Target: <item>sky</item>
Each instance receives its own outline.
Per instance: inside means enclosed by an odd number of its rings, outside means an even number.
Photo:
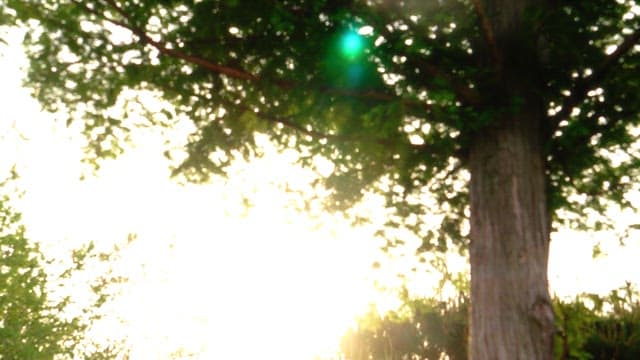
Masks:
[[[95,177],[81,162],[83,139],[76,127],[67,128],[55,115],[42,113],[38,105],[20,85],[25,63],[19,48],[14,44],[1,50],[0,67],[0,97],[3,101],[3,114],[0,120],[0,175],[8,176],[10,168],[15,164],[20,177],[16,185],[26,193],[16,201],[31,240],[40,242],[49,257],[60,257],[90,240],[106,251],[135,232],[136,240],[122,251],[119,267],[124,267],[129,280],[114,309],[119,317],[101,328],[103,332],[115,335],[126,332],[133,359],[166,358],[180,349],[197,352],[202,359],[246,359],[252,356],[299,360],[334,351],[339,337],[353,322],[354,315],[367,310],[368,303],[378,296],[369,278],[371,266],[378,255],[378,243],[372,240],[374,228],[353,228],[347,219],[339,215],[313,216],[295,211],[300,199],[296,194],[287,192],[284,187],[300,191],[309,188],[314,173],[293,164],[297,155],[292,151],[279,153],[263,139],[265,157],[249,164],[235,163],[228,179],[218,179],[207,185],[180,184],[170,179],[169,165],[163,155],[165,134],[150,128],[134,132],[134,145],[118,161],[105,161]],[[180,129],[168,137],[185,137]],[[251,203],[250,209],[245,206],[247,196]]]
[[[41,243],[47,255],[55,257],[90,240],[107,249],[135,232],[136,240],[124,249],[118,266],[126,271],[130,279],[113,308],[119,317],[101,328],[105,334],[125,334],[132,349],[131,359],[167,358],[181,348],[193,351],[202,359],[247,359],[253,357],[303,360],[335,350],[341,333],[353,323],[353,316],[366,311],[369,302],[377,302],[382,308],[394,306],[388,297],[375,291],[372,278],[393,282],[393,271],[404,271],[410,264],[399,262],[389,264],[392,270],[386,279],[372,270],[371,264],[380,258],[379,241],[374,239],[375,226],[354,227],[340,214],[309,214],[296,211],[300,197],[285,190],[285,186],[311,193],[310,181],[317,175],[294,164],[297,156],[294,151],[279,153],[263,138],[264,158],[235,164],[229,177],[203,185],[181,184],[171,180],[167,161],[162,155],[165,138],[178,139],[185,129],[166,134],[152,128],[134,132],[134,144],[117,161],[105,161],[99,173],[80,179],[88,170],[81,164],[83,139],[76,127],[68,128],[52,114],[45,114],[20,84],[26,62],[13,35],[9,46],[0,48],[0,95],[3,110],[0,120],[0,176],[4,176],[15,163],[20,177],[17,185],[26,193],[17,201],[30,238]],[[567,297],[582,291],[604,293],[629,281],[640,285],[640,272],[634,271],[640,243],[638,233],[626,240],[626,247],[620,247],[614,231],[591,234],[562,230],[552,236],[549,276],[552,293]],[[430,295],[433,277],[423,275],[411,278],[415,292]],[[632,213],[616,213],[619,233],[638,218]],[[375,218],[383,211],[378,198],[365,204]],[[592,249],[599,242],[604,254],[593,260]],[[464,269],[465,265],[458,260],[453,268]],[[248,198],[252,207],[244,206]]]

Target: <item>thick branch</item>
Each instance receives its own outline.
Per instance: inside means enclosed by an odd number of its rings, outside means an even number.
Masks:
[[[238,79],[256,81],[258,77],[246,71],[219,65],[198,57],[186,54],[177,50],[168,48],[161,43],[152,39],[147,33],[140,29],[130,25],[131,21],[129,15],[112,0],[105,0],[116,12],[129,22],[129,24],[113,19],[106,19],[106,20],[126,29],[130,31],[137,36],[143,41],[149,44],[158,50],[162,54],[177,58],[202,67],[206,69]],[[73,0],[76,4],[80,3],[76,0]],[[94,11],[83,6],[86,9],[90,10],[95,13]]]
[[[600,81],[604,76],[607,71],[612,67],[638,43],[640,42],[640,29],[637,29],[634,33],[630,34],[616,49],[613,53],[612,53],[605,59],[601,65],[591,77],[596,81]]]
[[[617,47],[615,51],[607,56],[597,69],[595,69],[591,75],[576,82],[570,91],[570,95],[565,100],[560,111],[550,118],[551,125],[554,130],[562,120],[569,117],[574,107],[583,102],[586,98],[589,90],[601,82],[622,57],[626,55],[636,44],[640,42],[640,29],[637,29],[635,32],[625,38],[623,42]]]

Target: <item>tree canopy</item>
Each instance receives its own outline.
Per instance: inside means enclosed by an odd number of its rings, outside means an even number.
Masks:
[[[359,319],[357,328],[347,331],[343,337],[342,350],[348,360],[383,359],[439,359],[444,353],[452,360],[468,358],[466,337],[468,330],[468,319],[466,315],[469,301],[468,294],[463,290],[456,300],[440,301],[434,298],[411,298],[404,294],[401,309],[380,315],[375,308]],[[637,290],[627,283],[624,287],[613,290],[606,296],[586,293],[577,295],[571,300],[553,298],[554,306],[558,315],[556,326],[558,327],[554,358],[559,360],[574,359],[594,359],[598,360],[613,359],[636,359],[640,351],[640,311]]]
[[[4,10],[31,28],[25,39],[31,64],[27,81],[47,110],[68,110],[71,121],[82,121],[88,141],[88,152],[97,157],[117,156],[130,128],[137,125],[127,121],[127,112],[113,112],[114,106],[124,104],[123,92],[130,89],[158,91],[173,106],[149,117],[149,124],[168,124],[177,121],[193,121],[194,129],[186,144],[187,155],[175,170],[193,180],[205,180],[210,174],[223,172],[233,158],[254,151],[253,132],[266,132],[281,145],[304,147],[306,154],[321,154],[338,165],[327,181],[340,195],[336,205],[349,205],[384,176],[390,201],[404,208],[401,215],[425,213],[429,209],[414,200],[427,190],[446,206],[441,228],[459,242],[467,194],[465,170],[470,138],[492,124],[498,114],[516,109],[523,100],[496,86],[495,58],[511,62],[492,45],[486,22],[474,1],[328,1],[169,1],[13,1],[7,1]],[[534,54],[524,76],[539,90],[547,112],[544,149],[550,208],[581,214],[587,206],[602,212],[606,199],[630,206],[623,194],[631,188],[638,167],[637,154],[629,150],[637,139],[638,89],[638,9],[633,2],[593,1],[586,3],[562,1],[526,9],[527,31],[518,42],[522,54]],[[425,250],[446,242],[438,233],[425,234]]]
[[[471,353],[478,358],[548,358],[552,352],[554,321],[546,274],[549,235],[553,224],[590,225],[582,217],[587,210],[604,213],[608,203],[632,206],[626,195],[638,174],[638,127],[640,108],[640,8],[632,1],[439,0],[425,1],[350,0],[346,1],[130,0],[7,0],[2,9],[3,21],[28,27],[25,43],[30,62],[27,82],[46,110],[67,112],[70,121],[83,124],[90,159],[117,156],[132,126],[182,126],[188,121],[192,129],[174,172],[197,182],[223,172],[233,159],[255,152],[255,132],[267,133],[279,146],[300,148],[302,164],[312,165],[314,156],[324,156],[336,165],[326,182],[335,195],[328,202],[338,210],[351,206],[370,188],[380,192],[397,211],[388,224],[407,226],[423,239],[421,250],[444,249],[451,244],[470,248],[471,269]],[[149,113],[144,123],[131,122],[128,113],[133,111],[131,90],[149,90],[168,102],[163,110]],[[498,338],[491,333],[497,320],[504,332]],[[428,227],[436,213],[440,229]]]

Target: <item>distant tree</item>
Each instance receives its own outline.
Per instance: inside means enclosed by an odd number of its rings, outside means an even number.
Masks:
[[[613,290],[607,296],[601,296],[594,294],[580,294],[571,302],[556,301],[555,305],[558,316],[557,324],[560,330],[556,347],[556,359],[580,359],[605,360],[611,359],[624,360],[632,360],[640,357],[640,293],[628,283],[623,287]]]
[[[467,359],[467,340],[468,320],[466,313],[469,303],[467,294],[461,293],[456,300],[442,301],[432,298],[408,298],[405,293],[402,297],[402,306],[398,309],[381,315],[375,308],[358,319],[357,327],[346,332],[342,340],[342,354],[346,360],[401,360],[405,359],[420,360],[442,359],[445,354],[449,360]],[[632,360],[640,357],[640,304],[638,291],[627,284],[627,286],[614,290],[609,295],[581,294],[569,301],[555,298],[553,304],[557,314],[556,325],[559,330],[556,334],[555,354],[554,358],[558,360]]]
[[[289,1],[189,0],[5,0],[3,12],[29,29],[25,40],[30,65],[27,82],[47,110],[63,110],[84,126],[90,155],[99,158],[117,156],[132,126],[141,125],[129,121],[126,90],[151,90],[173,105],[148,116],[148,124],[168,125],[191,120],[194,130],[185,143],[186,156],[175,171],[189,179],[202,180],[224,171],[235,157],[250,155],[255,149],[255,132],[267,133],[279,145],[301,149],[301,162],[310,166],[317,155],[332,160],[336,170],[325,180],[336,196],[328,200],[335,209],[348,208],[369,188],[384,194],[396,211],[389,225],[409,227],[424,239],[421,251],[441,250],[451,245],[468,247],[471,266],[471,318],[469,351],[473,359],[551,359],[555,329],[547,278],[547,264],[552,223],[585,226],[584,213],[603,213],[609,203],[631,206],[625,195],[638,176],[637,127],[640,109],[640,18],[634,1],[510,0],[293,0]],[[436,213],[441,226],[437,231],[426,226]]]
[[[357,328],[350,330],[343,336],[341,348],[342,353],[346,360],[390,360],[413,359],[420,360],[441,359],[444,354],[451,360],[464,360],[468,358],[468,348],[467,344],[468,330],[468,299],[462,297],[456,300],[444,302],[433,299],[406,299],[401,309],[380,315],[375,307],[359,320]]]
[[[62,297],[52,296],[51,291],[52,279],[46,272],[47,261],[37,245],[29,241],[25,236],[25,229],[20,223],[20,215],[8,206],[8,199],[4,196],[0,201],[0,359],[7,360],[99,359],[113,359],[120,350],[117,343],[105,344],[95,343],[86,338],[86,332],[94,321],[101,317],[100,308],[109,298],[109,285],[117,279],[94,275],[96,282],[92,286],[95,300],[79,309],[74,308],[78,304],[71,294]],[[58,281],[69,281],[96,253],[90,246],[73,252],[73,267],[66,270]]]

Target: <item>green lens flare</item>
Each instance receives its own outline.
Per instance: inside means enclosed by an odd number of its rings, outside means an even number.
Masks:
[[[358,57],[363,54],[364,48],[364,41],[362,37],[358,33],[354,32],[349,32],[342,37],[341,42],[341,51],[343,56],[349,59],[354,59]]]

